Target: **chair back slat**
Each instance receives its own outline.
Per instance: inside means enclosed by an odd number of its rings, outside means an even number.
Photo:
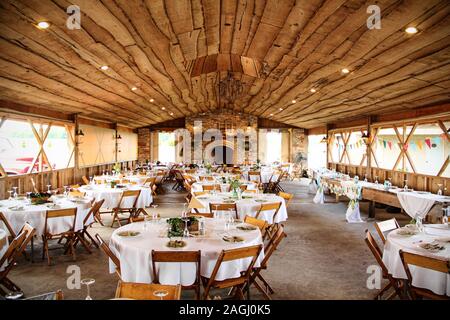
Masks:
[[[261,247],[262,246],[250,246],[252,247],[247,247],[222,251],[223,254],[222,261],[229,261],[246,258],[255,256],[260,251]]]
[[[379,265],[382,268],[383,274],[387,274],[388,272],[387,268],[384,263],[382,257],[382,252],[372,235],[367,229],[366,231],[366,236],[365,241]]]
[[[162,300],[180,300],[181,292],[181,285],[164,285],[154,284],[134,283],[130,283],[119,281],[115,297],[118,298],[125,298],[139,300],[158,300],[162,299],[154,294],[156,291],[163,290],[167,291],[169,293]]]
[[[69,208],[67,209],[49,210],[47,210],[47,215],[46,213],[47,218],[54,218],[71,216],[75,216],[76,214],[77,208]]]
[[[384,244],[386,241],[385,233],[386,233],[399,228],[399,225],[396,219],[394,218],[383,221],[375,223],[375,227],[377,231]]]

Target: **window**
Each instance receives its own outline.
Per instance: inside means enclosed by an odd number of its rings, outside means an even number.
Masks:
[[[327,166],[326,161],[327,144],[321,141],[327,136],[323,135],[308,135],[308,167],[312,169],[322,168]]]
[[[379,130],[379,131],[372,146],[372,149],[375,155],[374,158],[372,154],[372,165],[384,169],[388,169],[392,170],[400,154],[400,148],[398,144],[399,142],[394,129],[392,128],[383,128]]]
[[[275,162],[281,162],[282,144],[282,136],[281,132],[271,131],[266,133],[266,156],[265,163],[268,164]]]
[[[162,162],[163,163],[171,163],[175,162],[175,134],[172,132],[160,132],[158,135],[158,160]]]
[[[13,175],[24,174],[34,172],[47,171],[51,169],[59,169],[73,166],[73,133],[69,127],[45,123],[31,123],[24,121],[6,119],[0,130],[0,162],[3,168],[8,175]]]

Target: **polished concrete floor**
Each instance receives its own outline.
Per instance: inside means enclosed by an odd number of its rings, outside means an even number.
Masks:
[[[369,229],[374,233],[373,221],[355,224],[348,224],[345,219],[346,202],[335,203],[333,197],[327,197],[327,203],[320,205],[314,204],[306,186],[297,181],[282,183],[284,188],[295,195],[288,209],[289,220],[284,223],[287,235],[270,261],[268,270],[262,272],[275,291],[272,299],[372,299],[376,292],[366,288],[367,275],[367,267],[377,263],[364,243],[364,230]],[[114,295],[118,277],[114,274],[108,274],[108,260],[101,250],[94,249],[93,254],[87,254],[80,246],[77,251],[77,258],[75,262],[68,256],[64,256],[60,250],[56,250],[51,253],[54,257],[52,266],[41,260],[41,247],[36,245],[36,260],[33,264],[20,257],[17,265],[10,274],[10,278],[19,285],[27,296],[62,289],[66,299],[83,299],[86,293],[86,288],[76,289],[68,288],[67,281],[71,282],[70,266],[79,266],[82,278],[94,278],[96,282],[92,285],[91,296],[95,299],[111,299]],[[157,210],[163,217],[180,215],[185,194],[171,191],[170,185],[166,185],[166,194],[157,196],[155,202],[159,205]],[[388,214],[384,209],[377,209],[376,220],[383,220],[394,216],[403,224],[410,220],[403,214]],[[107,241],[114,229],[95,224],[89,231],[93,235],[98,233]],[[367,220],[367,203],[361,203],[361,210],[364,220]],[[263,297],[253,289],[252,298],[257,299]],[[110,215],[103,214],[104,222],[110,222]],[[183,293],[185,299],[193,296],[189,293]]]

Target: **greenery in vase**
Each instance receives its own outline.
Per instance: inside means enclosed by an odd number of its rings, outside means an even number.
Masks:
[[[119,174],[121,170],[121,165],[119,163],[115,163],[112,169],[112,170],[114,173]]]
[[[185,227],[185,223],[181,218],[175,217],[177,218],[168,218],[167,223],[171,226],[168,235],[169,238],[174,237],[179,237],[183,236],[183,232]],[[187,223],[189,227],[189,225],[198,221],[195,217],[191,217],[187,218],[189,219]]]

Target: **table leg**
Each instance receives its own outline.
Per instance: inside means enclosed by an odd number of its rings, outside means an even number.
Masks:
[[[375,203],[374,201],[370,201],[369,204],[369,209],[368,216],[369,218],[373,218],[374,220],[375,216]]]

